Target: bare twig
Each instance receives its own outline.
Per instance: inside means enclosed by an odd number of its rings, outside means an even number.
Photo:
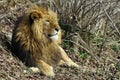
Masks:
[[[105,8],[105,6],[102,1],[103,0],[98,0],[102,5],[104,11],[108,18],[111,22],[113,27],[115,28],[119,35],[120,35],[120,31],[118,29],[109,15]]]

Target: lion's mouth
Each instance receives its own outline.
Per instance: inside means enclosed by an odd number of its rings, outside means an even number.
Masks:
[[[57,35],[57,33],[55,34],[48,34],[48,37],[51,37]]]
[[[54,41],[58,39],[58,33],[54,34],[48,34],[48,37],[52,40]]]

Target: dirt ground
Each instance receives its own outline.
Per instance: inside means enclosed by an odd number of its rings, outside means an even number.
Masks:
[[[50,78],[40,74],[41,73],[35,73],[35,74],[27,67],[24,64],[11,54],[10,49],[10,42],[9,42],[11,39],[12,31],[15,25],[15,22],[19,16],[21,16],[31,4],[32,3],[28,0],[12,0],[0,0],[0,80],[120,80],[120,56],[115,52],[111,49],[107,48],[108,49],[104,48],[103,52],[102,52],[100,57],[97,57],[97,60],[90,56],[89,58],[85,59],[80,58],[78,55],[74,54],[71,54],[67,49],[66,51],[73,61],[80,65],[80,69],[64,67],[60,67],[56,66],[54,69],[56,76],[55,74],[55,78]]]

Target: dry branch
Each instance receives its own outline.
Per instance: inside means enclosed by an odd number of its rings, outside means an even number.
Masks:
[[[109,20],[111,21],[113,28],[115,28],[119,35],[120,37],[120,32],[114,23],[110,16],[106,10],[105,6],[102,1],[103,0],[98,0],[102,5],[104,11]]]

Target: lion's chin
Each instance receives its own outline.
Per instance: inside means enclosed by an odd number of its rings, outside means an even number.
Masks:
[[[58,35],[57,34],[55,35],[50,37],[50,38],[52,41],[56,41],[58,39]]]

